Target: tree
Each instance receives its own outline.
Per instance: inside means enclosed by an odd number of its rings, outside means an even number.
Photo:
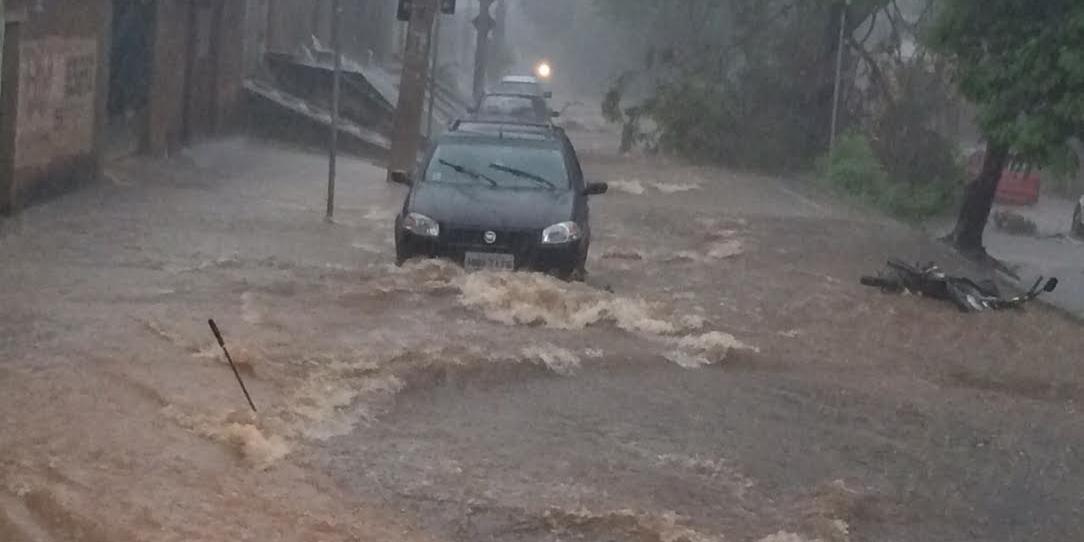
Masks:
[[[601,13],[613,21],[612,27],[629,35],[629,46],[642,52],[643,64],[633,75],[619,78],[607,97],[607,118],[627,125],[625,143],[634,140],[650,147],[706,161],[719,161],[743,167],[780,168],[807,167],[828,145],[828,123],[831,116],[835,66],[843,0],[690,0],[679,2],[664,0],[594,0]],[[884,8],[891,0],[852,0],[844,34],[851,35],[873,13]],[[642,119],[652,133],[638,134],[635,125]],[[621,105],[624,98],[635,101],[629,106]]]
[[[955,78],[961,93],[978,107],[980,127],[987,142],[987,150],[981,172],[967,187],[964,201],[951,240],[960,252],[984,255],[983,236],[1002,171],[1013,154],[1036,167],[1057,163],[1070,152],[1068,142],[1084,125],[1084,2],[1077,0],[943,0],[931,38],[931,45],[955,63]]]

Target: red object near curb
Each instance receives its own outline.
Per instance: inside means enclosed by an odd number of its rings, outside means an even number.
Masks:
[[[1035,205],[1039,200],[1041,184],[1041,177],[1038,171],[1019,161],[1013,160],[1003,171],[996,194],[996,203],[1011,205]],[[978,175],[986,152],[981,150],[972,154],[968,162],[968,174],[972,177]]]

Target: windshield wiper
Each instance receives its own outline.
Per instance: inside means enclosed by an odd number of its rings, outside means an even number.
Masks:
[[[489,183],[493,187],[498,187],[499,183],[495,180],[485,175],[464,166],[442,159],[438,159],[438,163],[452,169],[458,173],[466,175],[476,180],[483,180]]]
[[[527,179],[546,186],[554,190],[557,188],[555,184],[545,178],[533,173],[515,168],[495,163],[493,163],[488,167],[511,174],[518,177]]]

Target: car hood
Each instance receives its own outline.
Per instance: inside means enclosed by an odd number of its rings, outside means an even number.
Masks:
[[[571,190],[497,189],[481,186],[454,184],[422,183],[414,189],[408,211],[424,214],[447,227],[507,229],[542,229],[556,223],[572,220],[574,200],[574,194]]]

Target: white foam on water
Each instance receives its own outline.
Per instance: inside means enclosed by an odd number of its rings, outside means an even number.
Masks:
[[[642,182],[638,180],[616,180],[614,181],[608,181],[608,185],[611,189],[633,195],[643,195],[646,190]]]
[[[537,325],[556,329],[575,330],[602,323],[611,323],[622,330],[658,335],[674,334],[682,330],[681,326],[664,319],[658,306],[639,299],[627,298],[592,289],[583,285],[566,283],[542,274],[481,272],[463,276],[457,283],[461,292],[460,301],[463,305],[481,311],[488,319],[508,325]]]
[[[373,243],[364,241],[356,241],[350,245],[352,248],[366,252],[375,253],[379,253],[384,251],[385,249]]]
[[[399,212],[395,209],[380,207],[369,207],[363,217],[366,220],[382,222],[386,222],[394,220],[398,213]]]
[[[678,349],[664,353],[664,358],[684,368],[694,369],[724,361],[733,350],[759,351],[759,350],[740,341],[730,334],[718,331],[714,331],[699,335],[692,335],[670,340]]]
[[[263,320],[263,315],[258,306],[255,292],[247,291],[241,294],[241,306],[242,320],[249,324],[255,325],[260,324]]]
[[[223,413],[213,416],[186,413],[174,405],[167,405],[161,409],[162,415],[194,433],[226,444],[234,448],[244,460],[254,467],[261,470],[269,468],[279,461],[288,456],[291,451],[291,444],[281,436],[267,433],[258,425],[259,421],[249,413]]]
[[[732,258],[742,255],[745,251],[745,245],[740,239],[729,239],[724,241],[713,242],[703,249],[697,250],[684,250],[678,251],[663,261],[674,262],[686,262],[709,263]]]
[[[707,253],[707,258],[714,260],[729,259],[743,254],[744,250],[744,244],[739,240],[730,240],[713,244],[709,249]]]
[[[700,184],[690,183],[673,183],[655,182],[650,185],[655,189],[664,194],[672,194],[700,190],[701,188]]]
[[[429,259],[407,261],[403,266],[387,265],[383,267],[384,276],[371,282],[368,287],[383,293],[404,292],[422,292],[445,289],[451,287],[453,281],[465,273],[462,267],[445,260]]]
[[[818,540],[812,540],[792,532],[779,531],[778,533],[772,534],[759,539],[757,542],[821,542]]]
[[[286,425],[290,431],[311,440],[322,441],[349,434],[359,422],[373,417],[361,399],[371,399],[395,395],[403,389],[404,383],[393,375],[351,378],[346,375],[351,366],[339,364],[317,371],[294,392],[284,408],[288,415],[283,417],[291,421]]]
[[[584,507],[572,510],[551,509],[545,512],[544,518],[553,530],[580,531],[587,535],[600,532],[624,535],[633,540],[656,540],[660,542],[722,542],[725,538],[702,533],[681,524],[687,519],[672,511],[659,514],[644,513],[626,509],[603,512],[593,512]]]
[[[522,350],[522,354],[526,359],[539,361],[552,371],[560,375],[567,376],[573,375],[581,366],[581,360],[576,354],[566,349],[550,344],[528,346]]]
[[[266,436],[257,426],[249,424],[230,423],[221,430],[220,436],[229,443],[238,448],[246,459],[256,467],[263,469],[268,468],[288,455],[291,451],[289,446],[283,438],[277,435]]]

